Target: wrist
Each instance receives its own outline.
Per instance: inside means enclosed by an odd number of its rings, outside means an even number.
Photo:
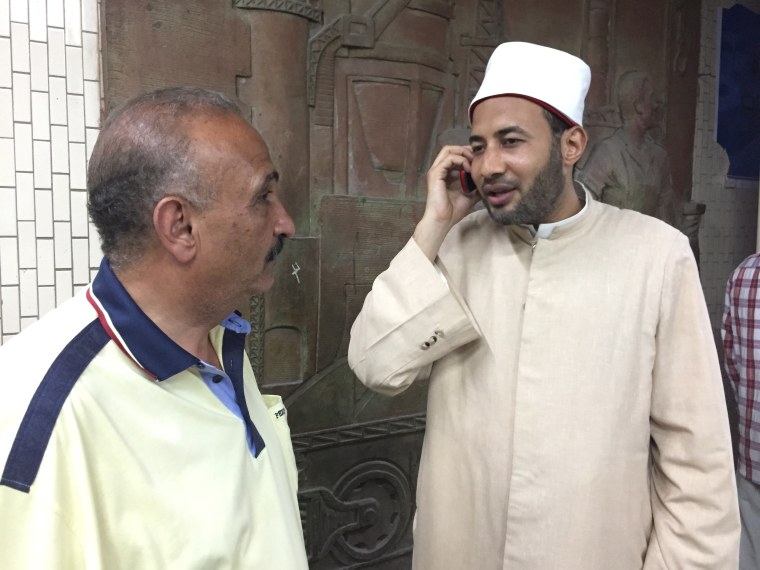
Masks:
[[[423,252],[431,261],[434,261],[443,242],[446,236],[452,227],[450,223],[429,219],[424,216],[417,225],[412,237]]]

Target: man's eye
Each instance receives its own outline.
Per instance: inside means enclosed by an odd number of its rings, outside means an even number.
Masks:
[[[471,145],[471,149],[473,153],[478,153],[482,152],[483,148],[483,146],[481,145]]]
[[[519,143],[521,139],[515,138],[511,138],[511,137],[503,140],[503,144],[507,146],[512,146]]]

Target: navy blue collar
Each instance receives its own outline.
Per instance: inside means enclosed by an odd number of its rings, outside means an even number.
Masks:
[[[171,339],[149,318],[135,302],[114,273],[106,258],[103,258],[98,272],[88,292],[88,298],[95,308],[102,324],[108,334],[116,344],[148,374],[159,381],[164,380],[199,363],[199,359],[182,348]],[[250,324],[237,313],[233,313],[221,324],[230,332],[244,337],[250,330]]]

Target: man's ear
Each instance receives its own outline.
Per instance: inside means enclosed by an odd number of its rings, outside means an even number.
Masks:
[[[192,260],[196,254],[196,237],[193,231],[192,221],[194,212],[188,203],[180,197],[174,196],[165,196],[155,206],[153,214],[153,223],[157,238],[162,247],[181,263],[186,263]]]
[[[574,165],[582,156],[587,146],[588,138],[586,131],[577,124],[565,130],[562,136],[561,143],[562,156],[564,164],[570,166]]]

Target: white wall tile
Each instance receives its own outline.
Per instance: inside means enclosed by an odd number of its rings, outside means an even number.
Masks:
[[[36,316],[28,317],[21,317],[20,322],[20,332],[24,330],[38,321],[38,317],[35,315]],[[36,295],[36,290],[35,293]]]
[[[32,221],[24,221],[18,223],[18,238],[19,256],[18,260],[20,269],[36,268],[37,262],[36,246],[35,223]]]
[[[18,257],[18,240],[14,237],[7,237],[5,238],[0,238],[0,284],[5,285],[18,285],[19,280]]]
[[[2,309],[3,339],[4,343],[8,339],[7,334],[12,334],[20,332],[20,317],[19,294],[19,290],[17,286],[4,287],[0,287],[0,298],[2,298]]]
[[[48,57],[47,44],[39,42],[30,42],[30,49],[31,77],[31,87],[32,91],[48,91]]]
[[[16,190],[11,187],[9,188],[0,188],[0,236],[13,236],[17,235],[16,215]]]
[[[48,28],[48,48],[49,72],[51,76],[56,76],[65,77],[66,73],[66,55],[64,31],[56,28]]]
[[[92,154],[93,149],[98,137],[99,133],[99,128],[86,128],[86,150],[87,162],[89,165],[89,160]]]
[[[51,157],[50,148],[51,146],[49,141],[33,141],[34,151],[34,180],[35,188],[40,189],[52,189]]]
[[[86,190],[86,171],[87,167],[86,150],[86,145],[83,143],[69,143],[70,169],[70,178],[69,182],[72,189]]]
[[[72,271],[70,270],[56,270],[56,306],[61,304],[73,296],[73,288]]]
[[[11,22],[21,22],[28,23],[28,0],[10,0],[10,14]]]
[[[47,14],[48,26],[63,28],[65,24],[64,13],[64,5],[63,0],[47,0]]]
[[[29,23],[30,27],[29,32],[30,40],[43,42],[47,40],[47,9],[45,0],[28,0],[29,6]]]
[[[98,35],[94,33],[84,33],[82,45],[83,65],[83,76],[85,80],[99,80],[100,73],[99,66],[99,57]]]
[[[33,139],[38,140],[50,140],[49,95],[45,92],[36,92],[32,91],[32,127]]]
[[[15,147],[15,167],[17,171],[26,172],[33,172],[33,154],[32,129],[30,123],[15,123],[15,137],[14,141]]]
[[[10,35],[10,0],[0,0],[0,36],[6,36],[6,37]]]
[[[13,23],[11,25],[12,68],[14,72],[30,72],[29,51],[29,29],[28,24]]]
[[[100,87],[98,81],[84,81],[84,88],[85,120],[85,126],[97,128],[100,126],[100,105],[101,101],[100,94]]]
[[[38,290],[39,307],[38,305],[39,317],[43,316],[55,308],[55,288],[52,286],[41,286]]]
[[[66,45],[66,68],[67,92],[75,94],[83,94],[83,73],[82,48]]]
[[[87,284],[95,273],[102,256],[98,237],[86,211],[86,166],[100,127],[102,100],[100,81],[99,0],[0,0],[0,204],[0,339],[7,340]]]
[[[89,228],[87,206],[87,195],[86,191],[71,191],[71,228],[72,236],[77,238],[88,237]]]
[[[72,264],[71,249],[72,245],[71,238],[71,226],[70,222],[54,222],[54,236],[55,258],[55,265],[56,269],[72,269]]]
[[[67,105],[66,82],[64,77],[51,77],[49,81],[50,91],[50,116],[51,124],[58,125],[67,125]]]
[[[82,33],[82,21],[80,0],[64,0],[64,13],[65,23],[66,41],[67,45],[81,45]]]
[[[17,215],[19,220],[34,220],[35,216],[35,199],[33,177],[33,173],[16,173],[16,199]]]
[[[85,126],[84,103],[84,97],[81,95],[67,95],[68,122],[68,134],[70,142],[85,142]]]
[[[52,173],[69,173],[69,155],[68,132],[67,127],[55,125],[51,127]]]
[[[35,190],[35,212],[36,232],[38,237],[53,238],[53,222],[52,199],[52,190]],[[38,268],[42,267],[38,263]]]
[[[8,88],[12,87],[12,71],[11,40],[8,38],[0,37],[0,87],[4,87]]]
[[[11,89],[0,89],[0,137],[5,138],[12,138],[14,135],[13,116],[12,109],[12,94]]]
[[[70,206],[70,193],[68,179],[68,175],[62,174],[53,174],[53,215],[55,221],[67,221],[71,219]]]
[[[16,183],[15,168],[15,156],[14,139],[0,138],[0,186],[14,186]]]
[[[95,0],[82,0],[81,8],[82,12],[82,27],[84,31],[91,32],[99,32],[98,2]]]
[[[14,118],[16,121],[27,122],[31,122],[31,98],[30,75],[27,73],[13,73],[13,96]]]
[[[37,239],[37,260],[38,282],[39,286],[50,285],[55,285],[55,274],[54,243],[52,239]]]
[[[88,283],[90,279],[89,254],[88,250],[89,246],[87,239],[73,239],[72,244],[73,272],[73,283],[76,285],[84,285]]]

